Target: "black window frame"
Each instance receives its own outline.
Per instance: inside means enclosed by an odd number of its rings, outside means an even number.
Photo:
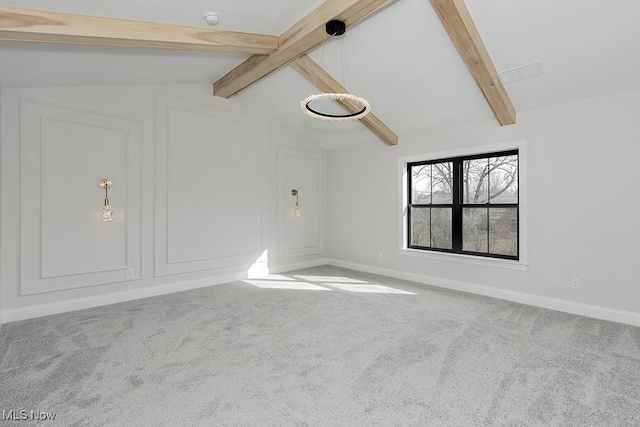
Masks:
[[[406,217],[407,225],[407,248],[427,251],[469,255],[485,258],[492,258],[519,261],[521,252],[520,245],[520,156],[518,148],[508,150],[461,156],[442,158],[422,161],[410,162],[406,163],[407,189]],[[463,162],[468,160],[487,159],[495,157],[512,156],[517,156],[517,203],[490,203],[489,199],[484,203],[475,204],[463,203]],[[485,252],[463,251],[463,208],[516,208],[516,226],[517,244],[515,256]],[[436,204],[412,203],[412,168],[416,166],[428,165],[451,162],[453,166],[452,204]],[[452,249],[447,249],[421,246],[412,244],[411,213],[413,208],[452,208]]]

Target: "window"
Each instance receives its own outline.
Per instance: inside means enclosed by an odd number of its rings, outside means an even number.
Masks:
[[[518,150],[500,152],[419,162],[407,163],[407,192],[408,248],[415,249],[465,254],[487,257],[519,260],[519,165]]]

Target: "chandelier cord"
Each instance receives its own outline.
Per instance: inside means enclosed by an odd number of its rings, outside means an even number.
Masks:
[[[344,87],[347,88],[347,83],[345,70],[346,56],[344,52],[343,42],[342,38],[339,39],[340,49],[341,64],[342,72],[342,78]]]
[[[328,39],[333,37],[336,35],[334,34],[330,34],[329,37],[325,38],[322,45],[320,61],[319,62],[319,66],[316,70],[314,81],[314,86],[317,87],[317,85],[318,69],[321,67],[324,56],[325,46]]]

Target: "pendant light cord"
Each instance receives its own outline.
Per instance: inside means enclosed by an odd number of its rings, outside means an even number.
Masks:
[[[324,52],[326,43],[328,39],[333,37],[336,35],[330,35],[329,37],[325,38],[325,40],[323,42],[321,52],[321,57],[318,65],[320,66],[317,68],[320,68],[324,57]],[[316,69],[316,71],[314,81],[314,86],[317,87],[317,81],[318,73],[318,69]]]
[[[343,87],[346,88],[347,86],[347,76],[348,72],[346,65],[346,56],[345,52],[344,45],[342,38],[339,38],[340,55],[341,65],[342,79]],[[320,60],[318,64],[320,69],[323,60],[324,59],[325,47],[327,40],[336,36],[335,34],[331,34],[329,37],[325,38],[322,45],[321,54]],[[318,70],[316,70],[314,81],[314,86],[318,87],[317,86]]]
[[[343,40],[342,39],[339,39],[340,49],[342,71],[342,73],[343,86],[346,88],[347,86],[346,75],[345,71],[346,65],[345,67],[346,60],[346,56],[344,52]]]

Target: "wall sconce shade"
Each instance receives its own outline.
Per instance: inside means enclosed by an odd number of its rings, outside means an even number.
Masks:
[[[301,216],[301,212],[299,207],[298,190],[294,189],[291,190],[291,195],[295,197],[296,197],[296,201],[294,211],[294,213],[296,217],[300,217]]]
[[[105,195],[104,204],[102,209],[101,220],[104,222],[109,222],[113,220],[113,214],[109,206],[108,193],[108,189],[112,187],[112,181],[107,179],[100,180],[99,186],[105,190]]]

